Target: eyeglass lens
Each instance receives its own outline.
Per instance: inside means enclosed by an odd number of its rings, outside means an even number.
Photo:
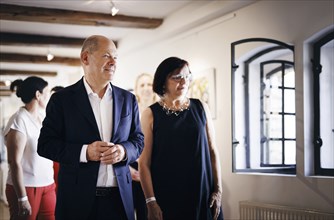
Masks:
[[[191,80],[192,76],[191,72],[190,74],[180,74],[171,76],[172,79],[176,81],[180,81],[184,78],[186,80]]]

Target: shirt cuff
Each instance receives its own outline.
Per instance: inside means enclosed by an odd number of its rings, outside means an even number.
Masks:
[[[88,162],[87,159],[86,154],[88,145],[83,145],[82,150],[81,148],[80,158],[80,162],[87,163]]]
[[[127,156],[127,152],[124,146],[122,146],[124,150],[125,154],[124,159],[121,161],[127,161],[128,157]]]

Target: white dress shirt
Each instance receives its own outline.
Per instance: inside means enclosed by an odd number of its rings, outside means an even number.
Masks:
[[[110,142],[112,134],[112,112],[113,114],[112,95],[112,89],[110,84],[108,84],[105,93],[102,98],[99,98],[98,94],[94,93],[84,77],[84,83],[95,118],[100,134],[101,140],[106,142]],[[97,186],[102,187],[111,187],[118,186],[115,174],[113,168],[111,164],[102,164],[101,162],[99,169],[97,184]],[[86,153],[88,145],[84,145],[81,151],[80,162],[87,162]]]

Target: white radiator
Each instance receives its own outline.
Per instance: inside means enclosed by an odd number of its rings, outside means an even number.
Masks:
[[[249,201],[240,201],[239,204],[240,216],[240,220],[334,220],[334,213],[328,213],[316,210],[308,209],[297,208],[285,206],[275,205]]]

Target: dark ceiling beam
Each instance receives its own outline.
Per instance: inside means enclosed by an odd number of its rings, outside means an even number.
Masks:
[[[9,96],[13,93],[12,92],[7,84],[7,82],[5,81],[0,81],[0,96]]]
[[[0,69],[0,75],[26,75],[45,76],[57,76],[57,72],[45,71],[32,71],[18,70],[14,70]],[[1,81],[0,84],[1,86]]]
[[[0,4],[0,16],[1,20],[25,21],[36,22],[54,23],[69,24],[79,25],[102,26],[118,27],[133,28],[144,28],[151,29],[159,27],[163,21],[162,19],[158,19],[143,17],[128,16],[117,14],[116,16],[112,16],[109,14],[86,12],[59,9],[55,9],[36,7],[31,7],[16,5],[4,4]]]
[[[2,45],[23,46],[40,46],[65,47],[80,48],[82,45],[85,39],[81,38],[74,38],[62,37],[48,36],[38,35],[13,33],[1,32],[0,39],[0,44]]]
[[[31,55],[27,55],[10,53],[0,53],[0,60],[1,62],[20,63],[42,64],[59,64],[73,66],[80,66],[81,64],[80,59],[74,58],[63,57],[59,57],[55,56],[51,61],[47,61],[46,56]]]
[[[13,91],[7,90],[0,90],[0,96],[3,96],[1,97],[6,96],[11,96],[12,92]]]

